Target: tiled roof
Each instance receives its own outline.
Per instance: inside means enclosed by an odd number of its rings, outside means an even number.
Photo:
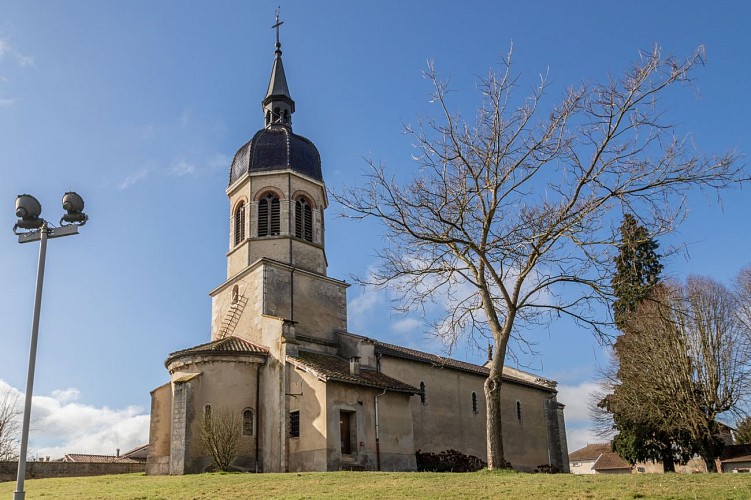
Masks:
[[[588,444],[584,447],[569,454],[569,462],[580,461],[595,460],[602,454],[611,452],[612,450],[610,443],[596,443],[592,444]]]
[[[631,465],[619,456],[617,453],[608,451],[601,454],[598,459],[592,467],[592,469],[599,471],[608,470],[614,470],[631,469]]]
[[[121,454],[120,459],[126,458],[141,462],[146,461],[149,450],[149,444],[147,443]]]
[[[304,351],[300,351],[297,357],[287,356],[288,361],[301,368],[306,369],[325,381],[335,381],[353,384],[414,394],[420,392],[417,388],[376,371],[367,369],[361,369],[359,375],[354,375],[350,373],[349,361],[341,357]]]
[[[378,341],[374,341],[376,351],[384,355],[396,357],[421,362],[428,363],[440,368],[444,367],[488,377],[490,370],[486,367],[408,348]],[[508,367],[504,367],[503,379],[509,381],[546,388],[550,390],[554,390],[555,382]]]
[[[725,447],[720,458],[721,462],[725,463],[744,462],[751,461],[751,444],[743,444],[741,445],[730,445]]]
[[[257,354],[268,355],[269,351],[266,347],[258,345],[237,337],[231,336],[214,341],[171,353],[165,362],[167,366],[173,359],[187,355],[200,354],[242,355],[249,354]]]
[[[66,454],[62,461],[67,462],[101,463],[111,463],[115,462],[120,463],[141,463],[140,461],[125,457],[117,457],[113,455],[80,454]]]

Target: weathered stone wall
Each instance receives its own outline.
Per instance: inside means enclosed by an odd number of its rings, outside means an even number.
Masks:
[[[64,477],[76,477],[134,473],[143,473],[145,469],[145,463],[97,463],[75,462],[27,462],[26,473],[26,479],[34,479]],[[0,462],[0,482],[15,481],[17,477],[18,462]]]
[[[227,191],[230,202],[229,234],[230,238],[229,244],[227,277],[231,278],[260,258],[266,257],[288,263],[307,270],[325,275],[327,266],[324,248],[324,211],[327,205],[324,185],[291,171],[258,172],[251,174],[235,184]],[[258,199],[268,192],[273,192],[280,198],[280,235],[258,238],[257,218],[258,214]],[[299,196],[304,196],[312,204],[313,226],[313,242],[305,242],[294,237],[294,201]],[[240,201],[246,204],[246,220],[245,233],[249,241],[234,246],[234,211]]]
[[[146,470],[147,474],[169,474],[169,460],[170,452],[172,391],[170,383],[166,383],[151,392],[151,412],[149,440],[149,451]]]
[[[410,402],[414,425],[415,450],[437,453],[444,450],[451,449],[486,459],[486,407],[483,386],[485,380],[483,376],[454,370],[437,368],[429,364],[383,356],[381,372],[417,387],[423,382],[426,388],[425,405],[418,394],[413,396]],[[560,435],[550,436],[549,416],[546,411],[552,392],[523,384],[505,381],[502,390],[502,413],[504,452],[507,460],[518,470],[530,471],[540,465],[549,463],[549,449],[560,448]],[[472,393],[476,394],[476,408],[473,408]],[[517,414],[517,401],[521,405]],[[554,409],[552,417],[557,417]]]

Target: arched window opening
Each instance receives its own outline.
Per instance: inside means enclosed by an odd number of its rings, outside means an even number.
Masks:
[[[283,115],[283,120],[285,124],[288,124],[289,122],[289,111],[286,109],[285,108]]]
[[[516,408],[517,418],[520,422],[522,419],[522,417],[521,402],[519,401],[516,402]]]
[[[235,304],[238,302],[239,298],[239,287],[237,284],[233,286],[231,296],[232,303]]]
[[[279,107],[275,107],[274,110],[274,122],[276,123],[280,122],[281,113]]]
[[[206,404],[204,407],[204,420],[207,421],[211,419],[212,413],[212,408],[210,404]]]
[[[265,117],[265,124],[268,125],[270,124],[271,120],[271,112],[269,111],[267,111]]]
[[[254,414],[253,410],[249,409],[245,409],[243,412],[242,433],[245,436],[254,436]]]
[[[278,197],[272,193],[269,193],[259,201],[258,210],[258,237],[280,235],[280,202]]]
[[[235,228],[234,227],[235,237],[234,244],[237,245],[244,241],[245,237],[245,204],[242,200],[237,206],[234,216]]]
[[[424,382],[422,380],[420,383],[420,396],[421,404],[426,405],[427,403],[426,387]]]
[[[303,198],[301,197],[296,200],[295,209],[295,236],[304,240],[312,242],[313,238],[312,217],[312,210],[311,205]]]
[[[472,398],[471,396],[472,402],[472,412],[476,414],[478,413],[478,405],[477,396],[476,392],[472,392]]]

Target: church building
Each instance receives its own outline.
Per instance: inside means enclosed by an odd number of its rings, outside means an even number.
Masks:
[[[229,172],[229,245],[226,281],[209,293],[213,303],[210,342],[169,354],[165,362],[170,381],[151,392],[150,448],[146,469],[148,474],[182,474],[203,472],[213,465],[199,438],[201,421],[220,411],[233,411],[241,421],[238,454],[232,466],[240,470],[263,472],[360,470],[415,471],[417,450],[436,453],[452,449],[484,459],[486,455],[486,411],[483,384],[489,370],[485,367],[378,341],[347,330],[347,283],[327,276],[324,213],[328,205],[319,152],[311,141],[293,132],[292,119],[295,109],[283,68],[277,25],[277,42],[268,91],[261,103],[263,127],[234,155]],[[563,405],[557,401],[556,382],[508,367],[504,368],[503,411],[503,438],[506,458],[515,469],[528,471],[547,463],[568,471]]]

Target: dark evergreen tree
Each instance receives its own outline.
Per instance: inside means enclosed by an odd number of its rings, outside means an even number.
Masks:
[[[737,444],[751,444],[751,417],[746,417],[738,423],[737,430],[735,434],[735,437]]]
[[[627,315],[634,312],[640,302],[647,298],[659,281],[663,267],[660,261],[660,256],[656,251],[659,244],[651,238],[646,228],[640,225],[634,216],[626,213],[620,227],[621,239],[618,256],[615,258],[616,272],[612,282],[613,291],[616,298],[613,304],[613,314],[616,325],[623,331]]]
[[[636,314],[639,304],[648,299],[660,281],[660,275],[663,268],[657,250],[659,245],[649,234],[648,230],[639,224],[634,215],[626,214],[620,227],[621,239],[618,254],[615,259],[616,273],[612,282],[613,291],[616,298],[613,304],[613,318],[623,335],[616,341],[615,352],[616,360],[621,367],[621,355],[627,355],[628,348],[619,350],[619,344],[638,344],[638,339],[632,338],[636,333],[630,332],[627,326],[629,315]],[[658,460],[662,462],[665,471],[674,471],[674,462],[683,463],[689,459],[694,449],[685,435],[671,429],[663,428],[647,422],[634,420],[632,416],[625,416],[618,408],[618,393],[623,384],[636,383],[629,380],[629,376],[619,369],[616,375],[618,383],[611,394],[605,397],[600,405],[612,414],[615,429],[619,431],[613,442],[613,449],[623,458],[632,463],[649,460]]]

